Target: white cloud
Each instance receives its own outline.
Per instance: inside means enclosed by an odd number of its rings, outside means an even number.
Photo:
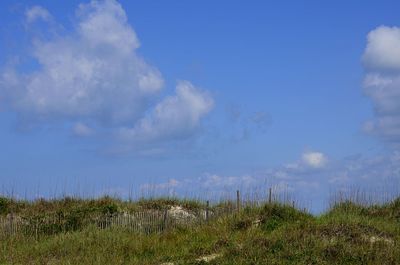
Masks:
[[[310,151],[303,152],[298,160],[293,162],[287,163],[269,173],[275,178],[281,180],[298,180],[302,178],[302,177],[306,177],[310,175],[317,174],[329,168],[331,163],[328,158],[325,154],[321,152]]]
[[[370,97],[374,106],[375,115],[375,119],[366,122],[364,126],[364,130],[369,133],[379,136],[384,140],[391,143],[393,147],[398,147],[400,142],[400,28],[396,27],[389,27],[381,26],[369,33],[367,38],[368,42],[363,56],[363,60],[367,73],[364,79],[363,87],[366,95]]]
[[[391,69],[400,70],[400,28],[396,27],[391,27],[381,26],[373,30],[369,33],[367,37],[367,45],[363,57],[364,64],[369,68],[378,69]]]
[[[25,14],[26,20],[28,23],[32,23],[40,19],[44,21],[49,21],[53,18],[52,17],[48,11],[44,8],[40,6],[34,6],[26,10]]]
[[[162,88],[163,81],[160,73],[137,55],[135,50],[139,47],[139,42],[133,29],[129,26],[125,13],[122,8],[116,1],[110,0],[102,2],[93,1],[86,5],[80,5],[79,11],[79,22],[75,34],[49,40],[35,41],[33,49],[33,57],[40,65],[40,69],[26,76],[19,75],[11,95],[8,95],[13,104],[14,109],[25,114],[29,113],[33,116],[43,119],[50,119],[54,117],[80,118],[85,117],[91,118],[100,123],[121,123],[132,122],[140,116],[146,109],[148,100]]]
[[[82,41],[86,42],[92,48],[96,49],[107,48],[106,52],[111,47],[116,48],[118,53],[124,54],[131,56],[135,49],[139,48],[140,44],[135,32],[133,30],[128,24],[125,12],[117,1],[111,0],[100,1],[93,1],[88,4],[80,4],[78,11],[78,16],[81,20],[77,29],[82,38]]]
[[[167,190],[178,187],[181,183],[177,180],[173,178],[171,179],[169,179],[168,182],[155,184],[147,183],[140,186],[141,190],[144,191],[160,191]]]
[[[240,187],[245,188],[252,186],[254,184],[256,184],[256,180],[253,176],[249,175],[233,176],[223,176],[216,174],[212,174],[206,173],[206,174],[198,179],[198,183],[195,185],[204,189],[215,189],[215,190],[227,188],[236,188],[236,189]]]
[[[400,97],[400,75],[387,75],[379,74],[373,73],[375,74],[367,74],[365,78],[364,85],[364,91],[373,101],[376,112],[381,115],[389,115],[395,113],[400,113],[400,105],[399,101]]]
[[[320,168],[326,165],[327,160],[326,156],[323,153],[319,152],[312,152],[311,151],[303,153],[302,157],[302,161],[308,166],[312,167],[313,168]]]
[[[176,88],[176,95],[168,97],[155,106],[154,110],[149,115],[138,122],[135,127],[122,129],[119,136],[126,140],[143,141],[165,139],[182,139],[193,134],[200,124],[200,119],[210,112],[214,104],[213,100],[209,94],[196,88],[189,81],[180,81]]]
[[[31,57],[39,66],[27,74],[18,71],[18,65],[6,67],[0,74],[0,97],[4,105],[17,113],[25,122],[36,123],[63,122],[74,124],[71,128],[74,134],[82,136],[92,135],[94,131],[81,122],[84,121],[108,133],[123,132],[131,138],[148,141],[154,140],[186,138],[200,127],[200,120],[213,108],[213,99],[207,93],[196,88],[188,81],[178,82],[175,96],[168,96],[152,108],[152,104],[157,100],[164,83],[161,73],[154,67],[150,65],[137,53],[140,43],[134,29],[130,26],[125,11],[116,0],[103,0],[79,5],[73,30],[69,33],[50,34],[44,38],[33,36]],[[37,19],[49,20],[51,16],[44,7],[36,6],[26,12],[26,21],[33,22]]]
[[[341,190],[356,187],[358,192],[366,192],[372,195],[376,192],[376,196],[373,196],[374,200],[379,200],[400,194],[400,152],[396,151],[389,154],[372,156],[354,155],[335,161],[331,159],[327,165],[318,169],[305,165],[305,161],[299,161],[274,168],[268,168],[264,170],[235,176],[218,173],[206,173],[198,178],[189,178],[179,181],[179,185],[173,187],[177,190],[194,195],[204,196],[208,199],[213,197],[219,199],[226,196],[231,198],[235,195],[238,188],[242,195],[248,193],[255,198],[267,200],[268,189],[272,188],[274,197],[278,197],[284,200],[293,199],[299,204],[313,202],[314,209],[319,211],[326,207],[334,195]],[[161,187],[166,187],[166,183],[161,183]]]

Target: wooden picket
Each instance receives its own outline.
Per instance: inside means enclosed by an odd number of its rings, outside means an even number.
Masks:
[[[151,210],[111,215],[95,215],[84,217],[84,222],[76,227],[67,227],[66,220],[61,216],[57,215],[31,219],[27,218],[25,219],[18,216],[0,216],[0,236],[9,236],[21,234],[34,236],[37,237],[43,234],[53,234],[57,233],[77,230],[89,225],[93,225],[100,229],[121,228],[132,232],[143,233],[160,233],[168,229],[173,229],[179,226],[186,226],[205,223],[209,220],[217,218],[234,212],[229,208],[222,208],[212,210],[208,208],[199,212],[189,212],[195,216],[194,220],[172,216],[168,210]]]

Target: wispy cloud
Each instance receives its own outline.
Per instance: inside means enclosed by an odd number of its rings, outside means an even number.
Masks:
[[[87,125],[83,123],[79,122],[73,126],[73,131],[74,135],[82,137],[86,137],[90,136],[94,134],[94,130]]]
[[[38,20],[49,21],[53,18],[52,17],[48,11],[48,10],[40,6],[34,6],[26,10],[25,14],[26,20],[28,23],[32,23]]]
[[[229,124],[225,126],[224,130],[224,134],[230,138],[230,142],[237,142],[249,139],[252,135],[259,133],[266,133],[271,124],[271,116],[266,112],[261,110],[253,112],[248,113],[243,111],[239,104],[231,104],[226,107],[226,112],[228,119]]]
[[[328,164],[328,159],[326,155],[321,152],[309,151],[300,155],[298,160],[272,168],[267,168],[263,170],[239,175],[230,175],[215,173],[205,173],[197,178],[188,178],[177,181],[174,187],[175,190],[192,194],[207,194],[223,196],[227,192],[232,195],[235,190],[238,189],[244,192],[256,192],[261,191],[265,194],[268,188],[272,188],[277,195],[284,193],[292,194],[295,197],[308,199],[318,203],[317,210],[320,210],[327,205],[328,201],[333,194],[341,190],[356,187],[361,190],[376,192],[384,190],[386,194],[380,195],[398,194],[400,190],[397,185],[400,183],[400,153],[396,151],[389,154],[371,156],[355,155],[336,160],[330,159]]]

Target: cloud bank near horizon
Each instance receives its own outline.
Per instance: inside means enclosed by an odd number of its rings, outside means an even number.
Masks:
[[[253,199],[266,200],[269,187],[273,192],[278,198],[285,200],[294,200],[301,204],[307,204],[310,200],[316,203],[314,210],[318,212],[328,205],[330,200],[341,194],[345,196],[360,195],[364,193],[378,201],[384,201],[400,194],[399,186],[400,182],[400,152],[396,151],[391,153],[372,157],[359,154],[335,160],[320,152],[314,151],[305,151],[300,155],[298,160],[273,168],[251,172],[240,175],[229,175],[207,172],[196,178],[172,179],[163,183],[143,184],[140,189],[144,193],[149,192],[153,195],[163,195],[190,194],[218,199],[225,196],[233,197],[236,190],[240,190],[243,196],[257,196]],[[324,163],[319,159],[324,157]],[[317,168],[316,161],[320,161]]]

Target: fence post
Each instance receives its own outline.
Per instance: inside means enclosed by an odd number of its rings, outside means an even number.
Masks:
[[[38,220],[35,225],[35,239],[38,240]]]
[[[237,208],[237,212],[240,212],[240,194],[239,190],[237,190],[236,195],[237,199],[236,197],[237,201],[236,199]]]
[[[9,222],[9,227],[10,235],[13,235],[14,234],[13,223],[13,212],[10,213]]]
[[[269,194],[268,201],[270,205],[272,202],[272,188],[269,188]]]
[[[205,212],[206,216],[205,214],[206,223],[208,221],[209,217],[209,202],[207,199],[206,206],[206,214]]]
[[[164,211],[164,215],[163,219],[164,229],[165,231],[168,227],[168,211],[167,207]]]

